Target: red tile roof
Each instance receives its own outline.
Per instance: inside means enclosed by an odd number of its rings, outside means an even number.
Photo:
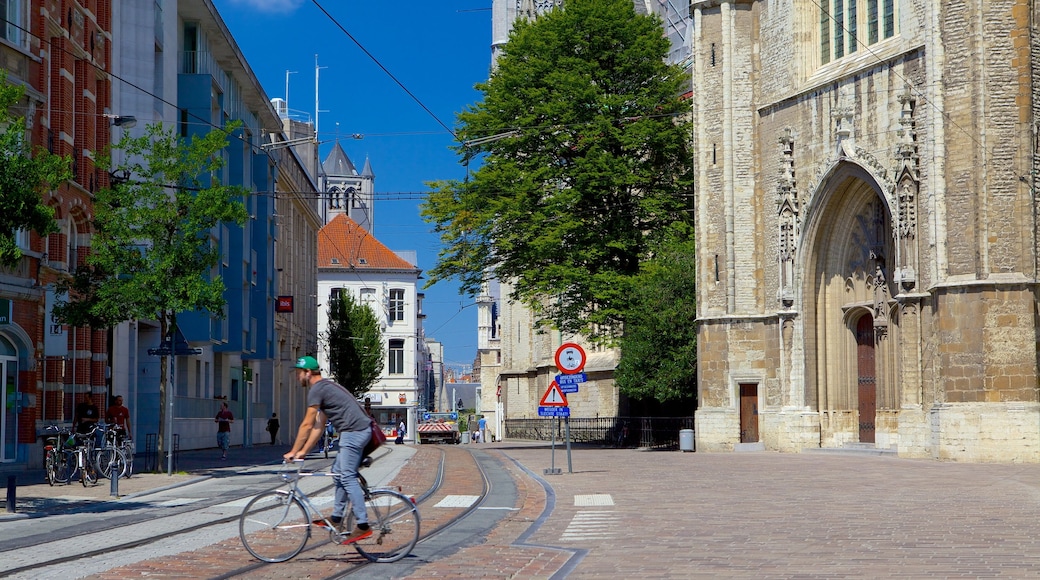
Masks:
[[[331,268],[383,270],[390,269],[415,271],[419,269],[394,253],[363,228],[345,214],[340,214],[335,217],[318,232],[318,268]]]

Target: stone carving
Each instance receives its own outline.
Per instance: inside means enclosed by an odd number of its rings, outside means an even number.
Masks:
[[[517,15],[524,18],[531,19],[554,8],[562,5],[562,0],[517,0]]]
[[[799,211],[798,196],[794,174],[794,140],[792,132],[788,127],[779,138],[780,149],[779,172],[777,192],[779,241],[778,252],[780,275],[778,297],[785,308],[790,308],[794,302],[794,264],[799,232]]]
[[[916,284],[917,242],[916,232],[917,226],[917,201],[919,189],[918,152],[914,127],[914,99],[909,88],[899,96],[901,111],[899,121],[900,127],[897,131],[899,142],[896,148],[895,157],[899,168],[894,195],[897,206],[895,229],[898,246],[899,265],[897,269],[897,278],[903,290],[910,291]]]

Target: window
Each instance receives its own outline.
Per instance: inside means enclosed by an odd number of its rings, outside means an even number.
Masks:
[[[391,289],[389,293],[389,304],[388,302],[389,318],[390,321],[402,321],[405,319],[404,314],[404,289]]]
[[[334,305],[338,304],[341,299],[343,288],[332,288],[330,292],[329,303],[330,310]]]
[[[389,374],[404,374],[404,339],[393,339],[389,341],[388,358]]]
[[[0,37],[15,45],[22,46],[24,36],[22,30],[26,25],[22,18],[23,0],[0,0],[0,14],[7,21],[0,26]]]
[[[823,0],[819,2],[820,50],[821,64],[825,64],[854,53],[863,45],[870,45],[895,36],[895,0]],[[858,23],[866,22],[866,32],[862,35]]]

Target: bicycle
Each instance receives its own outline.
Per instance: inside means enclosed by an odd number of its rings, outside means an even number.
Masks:
[[[54,431],[53,435],[44,433],[45,471],[48,483],[52,486],[56,483],[68,484],[76,470],[76,460],[72,449],[75,445],[75,436],[71,430],[61,428],[56,425],[48,425],[44,431]]]
[[[333,426],[330,419],[325,423],[325,427],[318,445],[316,451],[324,453],[324,457],[327,459],[330,451],[336,443],[336,439]]]
[[[79,471],[82,485],[85,487],[96,484],[99,476],[99,471],[94,463],[94,443],[96,435],[99,426],[95,425],[86,433],[78,433],[74,434],[75,444],[75,448],[73,452],[75,457],[75,469]]]
[[[104,431],[102,448],[96,450],[92,456],[95,467],[101,476],[110,479],[114,471],[119,478],[129,478],[132,474],[132,441],[122,433],[114,426],[106,426],[100,423],[98,427]]]
[[[320,527],[311,516],[315,514],[329,531],[331,541],[340,543],[356,525],[353,513],[348,507],[340,530],[313,505],[304,491],[299,488],[300,479],[310,476],[336,476],[331,473],[303,471],[304,460],[295,460],[299,465],[294,472],[284,472],[279,475],[286,483],[288,487],[261,493],[247,504],[240,517],[239,527],[241,541],[250,554],[262,561],[272,563],[287,561],[301,552],[310,536],[312,527]],[[364,477],[359,474],[358,479],[364,494],[368,523],[374,532],[371,536],[351,544],[360,555],[373,562],[396,562],[409,554],[419,538],[420,518],[414,499],[396,490],[385,487],[370,489]],[[370,458],[365,458],[361,467],[372,464]]]

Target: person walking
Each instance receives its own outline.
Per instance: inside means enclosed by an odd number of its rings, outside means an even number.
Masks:
[[[280,427],[279,421],[277,417],[277,413],[272,413],[272,417],[268,420],[266,429],[270,435],[271,446],[276,443],[276,439],[277,433]]]
[[[478,424],[478,430],[480,434],[480,438],[479,438],[481,442],[487,442],[487,421],[483,415],[481,415]]]
[[[331,380],[321,376],[321,371],[315,357],[305,356],[298,359],[295,366],[298,384],[308,389],[306,413],[301,423],[292,449],[283,456],[286,461],[304,459],[320,438],[324,429],[325,421],[323,416],[328,418],[339,435],[339,449],[332,467],[335,490],[335,501],[330,520],[337,528],[342,526],[348,501],[357,522],[356,527],[341,543],[350,544],[371,536],[373,532],[368,523],[364,495],[358,480],[358,470],[363,457],[363,451],[371,437],[371,419],[354,396],[346,388]],[[321,526],[325,525],[324,520],[320,518],[311,523]]]
[[[406,425],[405,418],[401,416],[398,428],[397,437],[395,441],[396,444],[403,444],[406,433]]]
[[[228,450],[230,445],[231,425],[234,421],[233,413],[229,409],[226,401],[221,403],[221,408],[214,420],[218,425],[217,439],[218,445],[222,451],[221,460],[226,460]]]

